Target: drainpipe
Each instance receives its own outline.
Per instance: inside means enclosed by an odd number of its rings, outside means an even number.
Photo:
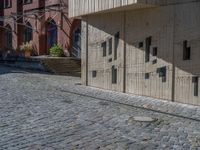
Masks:
[[[173,8],[173,52],[172,56],[173,54],[172,59],[173,59],[172,62],[172,94],[171,101],[174,102],[175,100],[175,70],[176,72],[175,63],[175,31],[176,23],[175,25],[176,13],[176,7],[175,6],[177,5],[174,5]]]

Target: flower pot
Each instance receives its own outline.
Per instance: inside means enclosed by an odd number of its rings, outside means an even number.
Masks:
[[[25,51],[25,56],[26,58],[30,58],[31,56],[31,52],[29,51]]]

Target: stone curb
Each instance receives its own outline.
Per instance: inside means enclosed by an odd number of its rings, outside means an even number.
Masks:
[[[191,105],[178,103],[176,102],[172,102],[164,100],[147,97],[134,95],[132,94],[128,94],[117,92],[100,89],[81,85],[77,85],[73,87],[75,88],[68,89],[66,86],[66,89],[59,89],[64,92],[68,92],[76,94],[83,96],[86,96],[102,100],[118,103],[135,107],[142,109],[145,109],[150,111],[154,111],[159,113],[163,113],[167,115],[170,115],[183,118],[192,120],[200,122],[200,107]]]

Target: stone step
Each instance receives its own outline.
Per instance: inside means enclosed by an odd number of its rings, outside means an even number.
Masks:
[[[77,59],[69,58],[50,58],[42,60],[44,65],[50,70],[54,73],[57,74],[62,75],[66,75],[79,76],[80,78],[81,74],[81,60]]]

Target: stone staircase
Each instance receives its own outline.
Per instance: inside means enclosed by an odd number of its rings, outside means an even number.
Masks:
[[[45,67],[46,68],[50,71],[55,74],[62,75],[70,75],[80,77],[81,75],[81,59],[69,57],[65,57],[61,58],[42,58],[41,61],[42,63]]]
[[[34,70],[49,72],[59,75],[67,75],[81,77],[81,60],[80,58],[68,57],[57,57],[41,56],[38,56],[29,58],[19,57],[12,57],[6,58],[0,57],[0,64],[3,64],[7,66],[20,68]]]

